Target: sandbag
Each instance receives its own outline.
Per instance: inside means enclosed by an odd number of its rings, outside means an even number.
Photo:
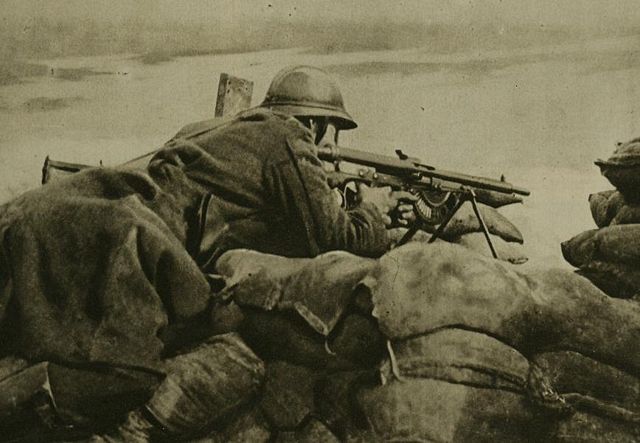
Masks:
[[[250,400],[257,391],[264,378],[264,365],[234,332],[213,337],[193,350],[166,361],[167,376],[146,405],[146,408],[161,426],[164,433],[175,438],[185,438],[207,430],[219,419]]]
[[[385,443],[373,430],[367,429],[357,430],[350,434],[345,437],[343,441],[347,443]]]
[[[51,436],[58,434],[71,438],[75,434],[102,429],[121,421],[127,412],[145,403],[150,397],[162,378],[161,374],[133,368],[122,369],[105,366],[78,368],[69,367],[49,362],[42,362],[24,367],[19,359],[8,358],[3,360],[5,369],[12,366],[19,369],[0,380],[0,434],[7,438],[13,434],[27,433],[36,429],[43,435]]]
[[[506,261],[515,264],[522,264],[528,261],[522,244],[514,242],[508,242],[496,235],[490,234],[490,238],[500,260]],[[452,243],[459,244],[485,256],[489,257],[493,256],[483,232],[471,232],[458,237],[449,238],[447,241]],[[394,247],[396,246],[407,232],[407,228],[394,228],[388,231]],[[412,242],[418,242],[429,243],[432,234],[422,231],[417,231],[409,241]],[[442,239],[436,239],[435,242],[446,241]]]
[[[628,201],[619,191],[610,190],[589,195],[590,210],[597,226],[602,228],[611,225],[634,224],[640,223],[640,203],[636,201]]]
[[[245,320],[240,329],[240,334],[250,347],[265,361],[282,360],[293,364],[322,369],[344,370],[353,369],[359,367],[357,361],[352,361],[346,356],[338,354],[331,349],[331,344],[326,338],[312,330],[305,321],[292,313],[280,312],[267,312],[257,309],[244,309]],[[358,354],[362,354],[363,350],[358,350]]]
[[[334,434],[321,422],[315,419],[311,419],[303,426],[299,430],[286,432],[279,432],[275,440],[275,443],[338,443],[340,442]]]
[[[635,411],[640,411],[640,379],[623,371],[573,351],[556,351],[554,352],[546,352],[532,356],[531,360],[541,371],[555,391],[560,394],[575,393],[591,397]]]
[[[13,356],[8,356],[0,359],[0,382],[6,378],[28,367],[29,363],[27,360]]]
[[[417,378],[428,378],[489,388],[509,390],[521,393],[525,392],[529,373],[529,362],[525,357],[513,348],[492,337],[480,333],[454,328],[446,328],[426,335],[393,342],[392,349],[397,366],[398,374],[393,374],[389,360],[382,366],[381,373],[385,380],[392,380],[395,376]]]
[[[274,430],[293,430],[305,420],[314,410],[314,385],[320,374],[310,368],[290,364],[286,362],[276,361],[267,364],[265,378],[265,382],[260,402],[260,409],[271,425]]]
[[[222,301],[219,299],[214,299],[211,310],[210,321],[210,328],[212,333],[216,335],[239,331],[244,320],[244,315],[242,310],[234,301],[226,302]]]
[[[232,443],[243,443],[247,442],[258,443],[264,443],[268,442],[271,436],[271,431],[267,422],[258,406],[253,406],[242,412],[227,425],[223,430],[218,433],[221,442]]]
[[[357,394],[363,388],[378,385],[379,376],[377,370],[363,370],[332,372],[325,375],[318,380],[315,387],[315,396],[316,414],[332,431],[342,441],[348,440],[349,436],[354,436],[367,426],[366,420],[357,402]]]
[[[129,411],[144,404],[151,396],[163,378],[160,374],[131,368],[90,367],[80,368],[68,367],[53,363],[48,363],[48,374],[49,384],[56,407],[56,412],[63,422],[73,425],[78,428],[91,429],[102,428],[117,422]]]
[[[359,313],[350,313],[339,323],[329,337],[324,337],[313,330],[302,319],[290,312],[266,312],[259,309],[243,309],[244,320],[239,331],[249,346],[262,358],[267,361],[282,360],[295,364],[319,369],[323,368],[342,370],[370,367],[378,362],[383,355],[384,341],[375,321],[371,318]]]
[[[498,236],[490,235],[491,240],[497,254],[498,259],[515,264],[522,264],[528,261],[528,257],[526,256],[522,245],[514,242],[507,242]],[[489,246],[483,233],[469,233],[451,241],[488,257],[493,257]]]
[[[359,396],[359,401],[372,428],[379,438],[384,441],[487,442],[509,442],[542,441],[539,434],[542,430],[534,420],[534,416],[524,396],[512,392],[496,389],[484,389],[432,379],[410,379],[395,382],[362,391]]]
[[[366,316],[359,313],[350,313],[337,325],[329,338],[328,345],[331,352],[341,359],[347,360],[356,366],[364,368],[373,367],[380,361],[384,354],[385,346],[385,338],[381,333],[375,320],[370,316]]]
[[[633,200],[638,200],[640,197],[640,165],[627,166],[623,166],[606,163],[603,162],[599,164],[602,175],[626,197]]]
[[[316,333],[300,318],[289,313],[267,312],[257,309],[243,309],[245,321],[241,324],[240,333],[246,342],[256,354],[266,361],[279,360],[284,360],[294,364],[320,368],[324,368],[332,364],[335,358],[324,346],[325,341],[321,335]]]
[[[595,163],[600,169],[602,174],[623,194],[627,197],[635,198],[640,196],[640,138],[636,138],[624,143],[618,143],[614,152],[607,160],[596,160]]]
[[[495,209],[478,203],[479,211],[487,227],[489,233],[500,237],[507,242],[512,242],[523,243],[523,237],[517,227]],[[460,208],[449,222],[440,237],[447,240],[454,239],[463,235],[476,232],[482,232],[482,229],[470,202],[467,202]],[[425,230],[433,232],[436,228],[426,226]]]
[[[640,223],[640,204],[637,203],[633,204],[628,204],[624,206],[618,211],[616,215],[613,219],[611,223],[613,225],[632,224],[636,224]]]
[[[632,374],[640,374],[640,330],[636,327],[640,322],[640,305],[631,301],[610,298],[584,278],[564,269],[530,269],[519,271],[512,265],[475,254],[460,246],[443,242],[429,245],[414,242],[394,249],[380,259],[376,268],[361,283],[370,291],[374,307],[373,312],[384,335],[395,340],[423,334],[446,327],[465,327],[495,337],[526,355],[542,349],[574,349],[614,366],[630,370]]]
[[[599,443],[603,442],[612,443],[634,443],[640,441],[640,426],[636,423],[626,423],[623,421],[610,419],[586,412],[578,412],[558,422],[550,433],[548,441],[558,443],[573,443],[577,442],[588,443]]]
[[[561,250],[565,260],[572,265],[578,267],[591,261],[596,254],[596,246],[595,237],[599,229],[593,229],[591,230],[584,231],[568,240],[561,243]]]
[[[633,298],[640,293],[640,267],[636,265],[632,265],[620,263],[614,263],[599,261],[592,261],[580,267],[576,272],[581,275],[587,278],[595,285],[610,296],[618,298]]]
[[[600,228],[609,226],[621,207],[624,205],[624,197],[617,190],[608,190],[589,195],[588,199],[592,216],[596,225]]]
[[[375,260],[359,257],[343,251],[332,251],[312,259],[288,258],[245,250],[233,250],[224,254],[217,263],[217,270],[226,279],[226,287],[221,295],[225,299],[231,299],[241,306],[257,307],[266,310],[293,310],[306,320],[313,329],[325,336],[329,334],[352,299],[353,289],[361,278],[375,265]]]
[[[589,230],[575,236],[561,245],[563,255],[568,262],[574,266],[579,267],[594,261],[635,264],[640,266],[640,224],[627,224],[606,227],[601,229]]]

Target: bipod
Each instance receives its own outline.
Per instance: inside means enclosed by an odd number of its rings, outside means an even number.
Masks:
[[[492,255],[495,259],[499,258],[491,239],[487,226],[479,210],[474,190],[470,188],[465,188],[465,192],[461,196],[455,207],[453,209],[430,237],[427,243],[432,243],[439,238],[448,224],[465,202],[470,201],[475,215],[479,223]],[[418,217],[415,223],[409,229],[398,243],[398,247],[406,243],[414,236],[417,231],[423,227],[424,221]]]

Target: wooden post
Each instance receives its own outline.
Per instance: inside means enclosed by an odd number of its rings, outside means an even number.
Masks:
[[[241,111],[250,107],[253,88],[253,82],[232,76],[225,73],[221,73],[219,82],[215,112],[215,117],[223,117],[236,114]]]

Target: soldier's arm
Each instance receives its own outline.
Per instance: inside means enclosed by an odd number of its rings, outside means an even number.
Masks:
[[[287,147],[288,153],[287,158],[270,165],[269,169],[266,173],[267,189],[273,201],[273,205],[281,212],[279,216],[289,232],[300,237],[307,242],[310,255],[314,255],[331,250],[345,250],[359,255],[373,257],[380,256],[388,250],[389,241],[382,214],[373,204],[364,202],[354,209],[347,211],[341,208],[327,182],[327,178],[320,161],[314,153],[310,137],[305,136],[289,138]]]

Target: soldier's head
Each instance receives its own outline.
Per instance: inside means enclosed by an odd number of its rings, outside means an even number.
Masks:
[[[336,144],[339,130],[347,130],[357,127],[356,123],[346,110],[341,93],[335,81],[323,70],[309,66],[295,66],[283,69],[273,79],[264,100],[260,106],[294,116],[312,131],[317,145],[328,143]]]

